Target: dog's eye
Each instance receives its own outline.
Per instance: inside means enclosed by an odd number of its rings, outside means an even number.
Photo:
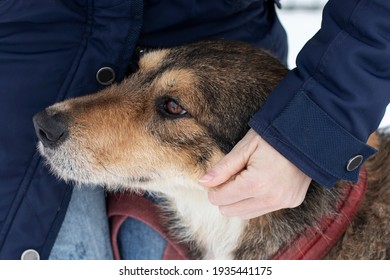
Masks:
[[[175,118],[187,116],[189,114],[188,113],[178,102],[173,99],[169,98],[162,98],[164,99],[160,100],[158,108],[160,109],[158,110],[165,114],[166,116]]]
[[[187,111],[183,109],[180,105],[173,100],[169,100],[165,102],[164,108],[167,113],[174,115],[184,115],[188,112]]]

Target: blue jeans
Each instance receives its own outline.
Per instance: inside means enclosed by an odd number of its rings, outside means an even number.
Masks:
[[[167,243],[167,241],[163,238],[155,231],[151,228],[139,221],[134,219],[128,218],[123,224],[120,229],[118,233],[118,245],[121,255],[121,259],[132,260],[158,260],[162,259]]]
[[[108,260],[113,259],[110,237],[110,231],[106,211],[106,207],[104,190],[99,187],[82,186],[74,188],[71,200],[63,223],[55,243],[50,254],[49,259],[56,260]],[[141,222],[131,219],[127,219],[120,229],[118,236],[118,243],[122,259],[161,259],[166,246],[166,241],[156,232]]]

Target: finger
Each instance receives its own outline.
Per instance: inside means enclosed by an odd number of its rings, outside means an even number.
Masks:
[[[238,175],[234,178],[216,188],[209,190],[208,197],[211,203],[218,206],[227,205],[233,204],[245,199],[251,198],[254,196],[253,191],[254,188],[249,180],[246,179],[247,171],[248,170],[244,170]]]
[[[245,168],[247,160],[242,153],[236,150],[233,150],[225,156],[213,167],[201,178],[199,179],[199,183],[207,187],[215,187],[220,185],[226,182],[240,171]]]
[[[252,140],[254,136],[251,130],[238,144],[213,167],[201,178],[197,181],[202,185],[208,187],[215,187],[220,185],[226,182],[246,167],[248,161],[250,156],[256,148],[256,144]]]
[[[229,205],[220,206],[219,209],[222,215],[229,217],[238,217],[242,219],[250,219],[261,216],[274,211],[278,210],[280,209],[269,207],[263,207],[260,200],[253,198],[248,199],[236,203]]]

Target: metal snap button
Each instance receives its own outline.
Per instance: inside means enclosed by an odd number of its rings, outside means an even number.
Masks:
[[[363,156],[361,155],[357,155],[353,157],[352,157],[348,162],[346,167],[347,171],[353,171],[359,167],[363,161]]]
[[[98,82],[102,85],[109,85],[113,83],[115,79],[115,71],[110,67],[101,67],[103,68],[99,69],[96,75],[96,78]]]
[[[28,249],[23,252],[21,256],[21,260],[38,260],[40,259],[40,255],[39,254],[36,250],[32,249]]]

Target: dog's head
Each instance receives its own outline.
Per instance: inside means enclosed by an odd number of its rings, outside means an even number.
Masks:
[[[249,118],[261,107],[269,93],[284,76],[287,70],[276,58],[261,50],[242,43],[222,41],[208,41],[180,47],[147,52],[140,58],[138,71],[117,85],[113,85],[95,94],[72,99],[56,104],[37,114],[34,118],[34,123],[39,140],[38,149],[47,161],[53,171],[63,179],[87,183],[103,184],[107,186],[125,186],[130,185],[146,189],[155,182],[159,184],[165,180],[196,180],[225,153],[229,151],[247,132]]]

